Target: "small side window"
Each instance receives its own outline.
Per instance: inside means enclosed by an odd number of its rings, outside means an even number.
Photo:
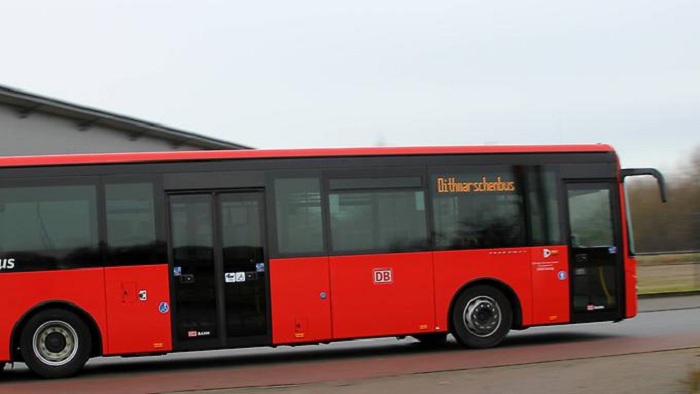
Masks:
[[[280,255],[317,255],[324,253],[323,236],[323,225],[321,211],[321,204],[320,181],[318,177],[301,177],[299,178],[278,178],[274,180],[274,187],[277,235],[277,250]]]
[[[156,220],[153,183],[148,182],[136,183],[110,184],[105,185],[107,228],[108,263],[112,264],[125,265],[134,265],[158,263],[164,263],[164,255],[161,251],[162,247],[158,242],[156,232]]]
[[[528,196],[528,203],[530,219],[530,232],[533,245],[558,245],[563,243],[561,235],[558,192],[557,189],[557,178],[556,174],[553,170],[549,170],[539,167],[533,167],[527,172]]]

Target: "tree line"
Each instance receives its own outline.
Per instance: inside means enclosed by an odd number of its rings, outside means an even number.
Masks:
[[[660,199],[658,188],[655,182],[647,179],[643,180],[631,179],[627,182],[626,187],[630,208],[634,235],[634,239],[637,252],[652,252],[700,250],[700,146],[698,146],[678,172],[670,174],[665,174],[668,194],[668,202],[663,204]]]

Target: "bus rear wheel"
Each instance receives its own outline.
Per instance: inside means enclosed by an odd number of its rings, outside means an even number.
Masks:
[[[21,334],[20,345],[20,350],[23,358],[28,367],[36,374],[46,378],[59,378],[71,376],[78,372],[89,359],[91,352],[91,334],[89,329],[80,317],[69,311],[61,309],[50,309],[41,312],[29,319]]]
[[[484,285],[480,285],[465,289],[456,299],[451,314],[452,331],[456,339],[461,345],[472,348],[486,348],[498,345],[505,337],[511,328],[513,319],[511,306],[509,301],[503,293],[494,287]]]

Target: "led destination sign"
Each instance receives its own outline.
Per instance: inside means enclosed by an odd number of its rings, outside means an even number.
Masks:
[[[503,181],[501,176],[497,176],[495,180],[491,181],[485,176],[479,181],[466,181],[459,180],[454,177],[437,177],[437,193],[473,193],[496,192],[512,192],[516,190],[516,186],[514,181]]]

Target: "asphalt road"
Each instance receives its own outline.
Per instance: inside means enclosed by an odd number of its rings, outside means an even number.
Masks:
[[[641,300],[641,314],[637,318],[618,323],[601,323],[567,326],[534,328],[519,332],[512,332],[499,348],[484,350],[462,350],[454,341],[439,349],[424,349],[412,340],[376,339],[295,348],[263,349],[243,349],[228,351],[183,353],[157,357],[123,359],[109,358],[91,360],[78,378],[54,381],[39,380],[20,364],[11,369],[6,369],[0,378],[0,393],[48,392],[56,393],[92,392],[99,390],[102,394],[119,393],[144,393],[190,391],[244,387],[261,387],[367,381],[445,371],[458,371],[509,366],[520,366],[565,360],[587,360],[620,355],[651,354],[673,350],[700,348],[700,296]]]

